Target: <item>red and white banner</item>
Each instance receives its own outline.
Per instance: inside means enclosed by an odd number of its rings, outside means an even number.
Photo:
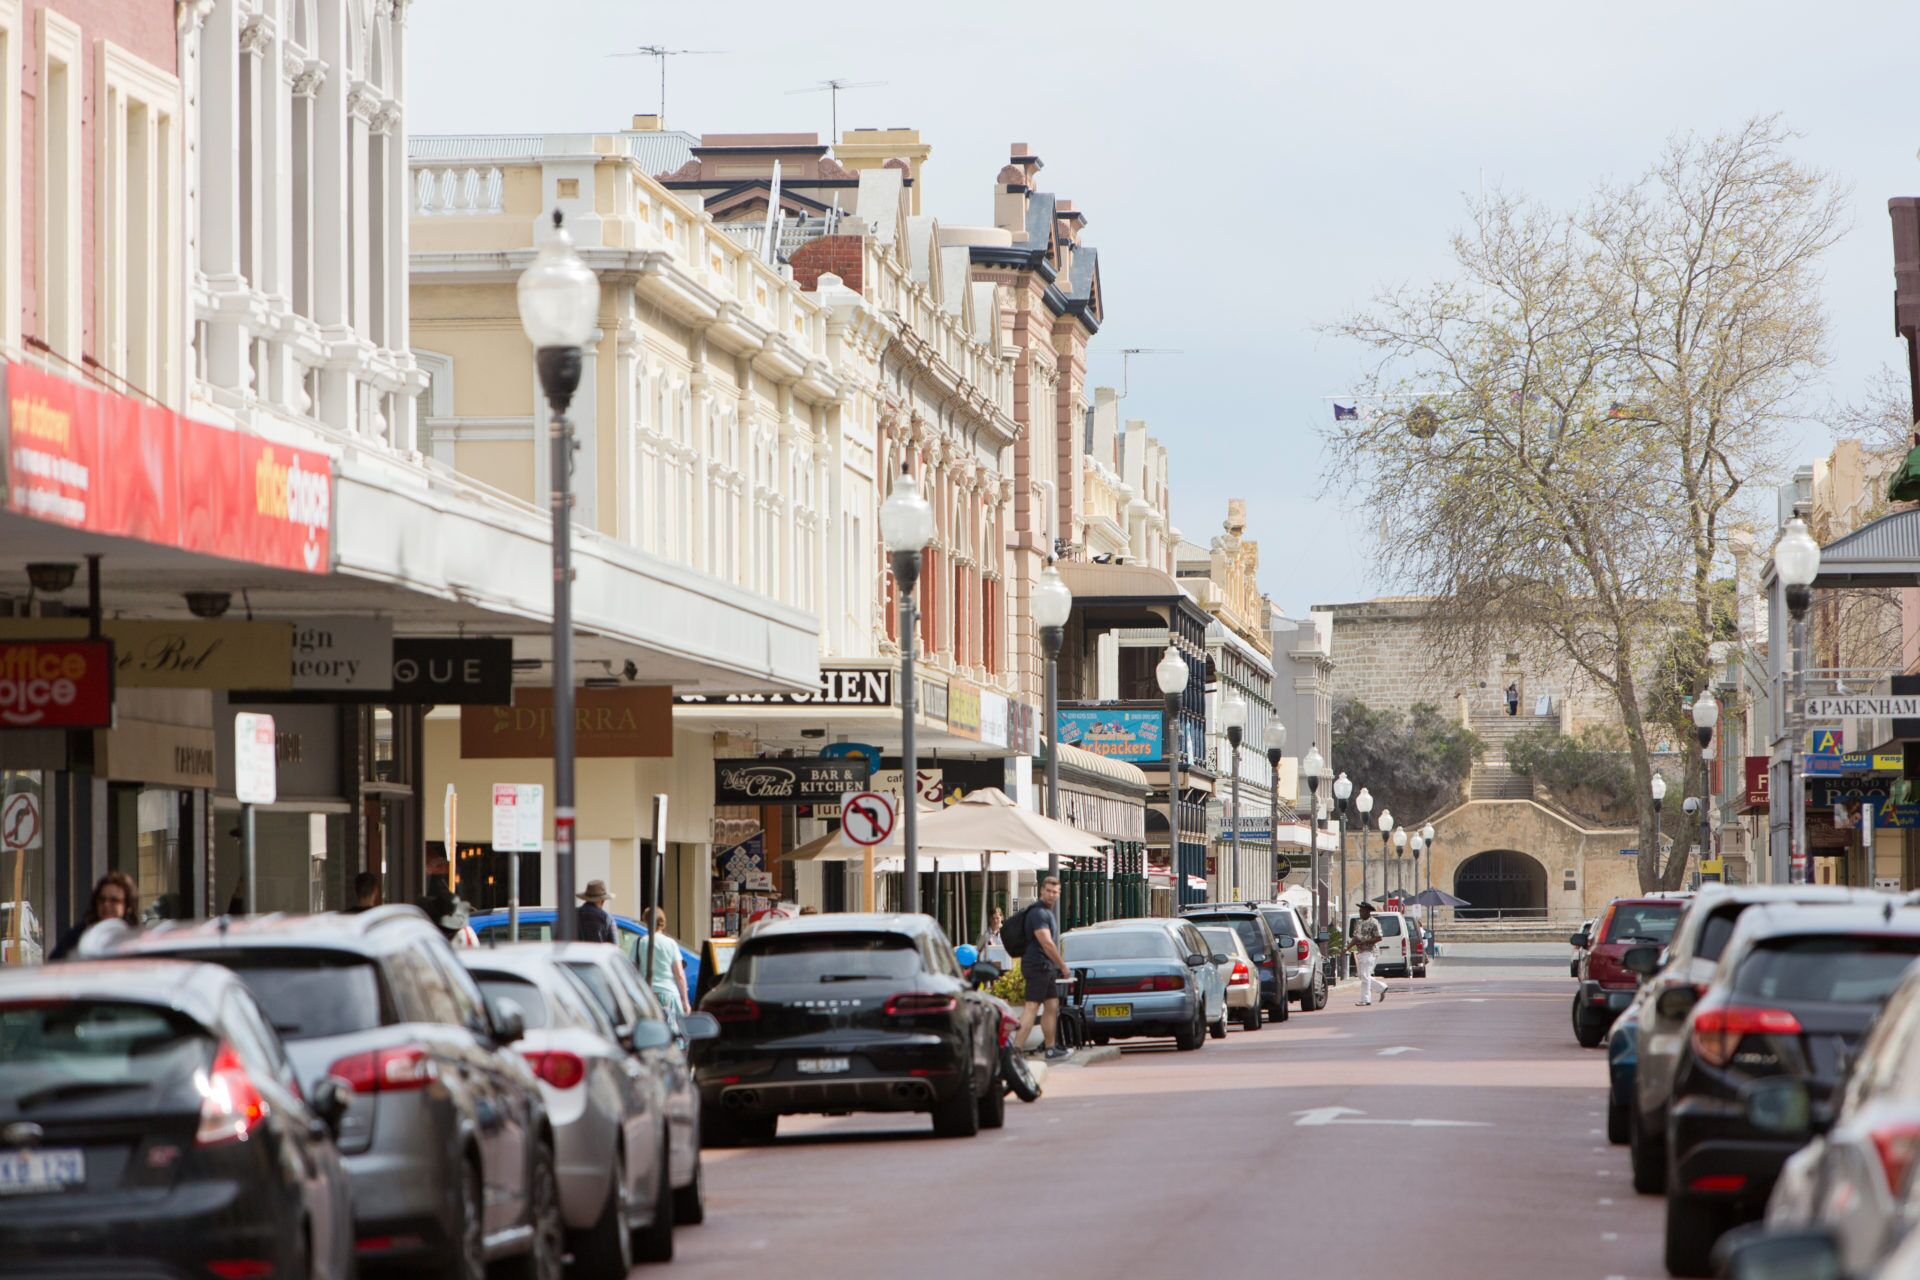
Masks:
[[[20,641],[0,644],[0,728],[67,729],[111,728],[113,721],[113,646],[108,641]]]
[[[4,449],[0,453],[6,511],[87,531],[166,545],[221,558],[322,574],[330,570],[331,464],[326,455],[274,444],[248,433],[220,428],[18,363],[5,365]]]

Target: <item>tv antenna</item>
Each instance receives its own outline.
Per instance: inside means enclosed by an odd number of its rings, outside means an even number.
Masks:
[[[639,46],[633,50],[607,55],[611,57],[628,57],[639,56],[656,58],[659,71],[659,102],[658,113],[661,128],[666,129],[666,75],[667,59],[672,56],[689,55],[714,55],[728,52],[720,50],[676,49],[655,44]]]
[[[1147,348],[1126,348],[1121,350],[1123,365],[1123,387],[1117,399],[1125,399],[1128,393],[1131,357],[1139,356],[1184,354],[1183,349]]]
[[[815,86],[788,91],[787,96],[825,92],[830,93],[832,101],[830,145],[836,145],[840,136],[837,125],[837,99],[840,91],[886,86],[890,82],[880,81],[857,82],[836,78],[820,81]]]

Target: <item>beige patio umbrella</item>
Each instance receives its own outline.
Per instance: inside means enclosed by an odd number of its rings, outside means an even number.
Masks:
[[[1024,808],[998,789],[988,788],[973,792],[921,823],[918,835],[923,854],[929,849],[967,851],[982,858],[981,928],[986,928],[988,871],[1044,867],[1049,854],[1067,857],[1097,857],[1110,862],[1110,841]]]

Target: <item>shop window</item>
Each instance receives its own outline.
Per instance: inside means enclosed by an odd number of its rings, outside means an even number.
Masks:
[[[110,867],[133,878],[140,898],[142,923],[187,917],[193,913],[186,891],[191,857],[189,813],[190,793],[169,787],[146,787],[136,784],[114,784],[109,789],[108,842]]]

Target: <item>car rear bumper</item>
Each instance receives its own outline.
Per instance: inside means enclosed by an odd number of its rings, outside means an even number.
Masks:
[[[373,1150],[341,1158],[348,1175],[358,1255],[364,1260],[395,1260],[444,1256],[451,1248],[453,1237],[448,1224],[456,1184],[455,1171],[440,1159],[408,1150],[390,1151],[377,1144]]]
[[[613,1172],[614,1129],[618,1123],[598,1115],[588,1108],[571,1123],[557,1125],[554,1132],[555,1168],[563,1220],[570,1229],[582,1230],[594,1226],[604,1208]],[[647,1153],[640,1152],[637,1158],[648,1159]]]
[[[1190,990],[1182,992],[1119,995],[1108,997],[1088,995],[1081,1006],[1091,1032],[1117,1037],[1172,1035],[1191,1028],[1194,1017],[1194,1001],[1200,997]],[[1097,1011],[1102,1007],[1126,1006],[1130,1012],[1124,1017],[1100,1017]],[[1271,999],[1271,988],[1262,989],[1259,999]]]
[[[1694,1096],[1673,1103],[1668,1131],[1673,1153],[1671,1192],[1724,1203],[1750,1217],[1760,1216],[1784,1164],[1800,1144],[1757,1136],[1738,1105]]]
[[[1637,989],[1633,987],[1620,988],[1603,986],[1591,980],[1583,980],[1580,987],[1579,999],[1582,1010],[1592,1016],[1604,1015],[1610,1020],[1631,1005]]]
[[[756,1115],[816,1112],[923,1110],[952,1097],[961,1087],[967,1071],[957,1046],[933,1036],[873,1045],[845,1044],[776,1051],[732,1050],[695,1070],[703,1109],[729,1114]],[[848,1070],[824,1074],[800,1070],[802,1059],[846,1058]]]
[[[1317,966],[1309,963],[1287,967],[1287,985],[1290,993],[1303,994],[1311,990],[1315,983]]]
[[[1262,1001],[1262,995],[1256,985],[1249,983],[1239,986],[1230,986],[1226,989],[1225,1002],[1228,1009],[1243,1009],[1257,1007]]]
[[[220,1260],[256,1259],[272,1263],[275,1275],[286,1250],[291,1223],[264,1189],[223,1181],[204,1181],[181,1186],[167,1192],[97,1195],[71,1192],[8,1198],[0,1206],[0,1277],[99,1277],[110,1280],[209,1276],[208,1263]]]

